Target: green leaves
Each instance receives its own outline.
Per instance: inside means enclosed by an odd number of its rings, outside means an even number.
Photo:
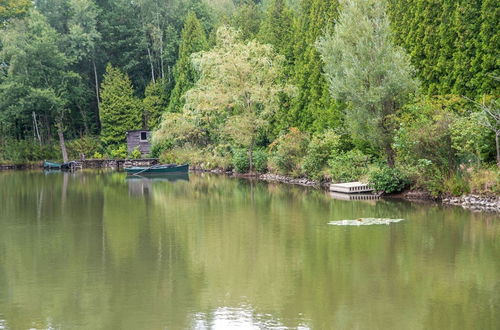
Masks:
[[[119,145],[125,141],[125,135],[127,131],[142,128],[142,120],[140,102],[133,94],[133,87],[127,75],[123,73],[118,69],[108,65],[106,71],[102,87],[101,97],[102,99],[100,111],[101,127],[101,140],[105,146]]]
[[[201,23],[197,18],[195,13],[191,12],[188,16],[185,23],[181,38],[181,43],[179,49],[179,56],[174,71],[174,75],[175,85],[171,93],[168,109],[169,112],[180,112],[184,104],[184,95],[194,84],[198,78],[198,74],[191,64],[191,54],[207,49],[208,45],[204,29]]]
[[[328,34],[320,39],[317,45],[325,65],[325,75],[329,83],[331,95],[335,98],[347,102],[349,106],[346,116],[346,120],[353,138],[364,140],[373,145],[386,150],[389,162],[392,163],[391,143],[392,139],[392,129],[390,123],[390,117],[398,111],[410,98],[417,88],[417,81],[413,79],[413,70],[409,62],[409,58],[402,49],[392,44],[389,22],[385,13],[385,7],[382,2],[373,0],[346,0],[333,33]]]
[[[50,133],[56,121],[61,121],[70,101],[70,88],[78,84],[80,77],[69,69],[70,62],[67,56],[61,51],[60,36],[54,29],[50,27],[45,18],[33,9],[25,19],[12,22],[6,30],[2,31],[0,36],[3,47],[0,53],[0,57],[6,65],[6,75],[0,85],[0,111],[6,122],[12,121],[19,125],[27,126],[26,131],[17,133],[22,137],[26,133],[32,136],[31,131],[35,130],[33,123],[33,115],[43,115],[46,120],[45,125],[40,128],[42,139],[47,140],[51,138]]]

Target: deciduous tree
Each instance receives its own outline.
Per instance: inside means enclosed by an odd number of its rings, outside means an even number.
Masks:
[[[391,118],[407,101],[417,88],[417,83],[413,76],[413,71],[408,57],[402,48],[393,45],[391,37],[389,22],[384,3],[376,0],[345,0],[341,13],[334,31],[321,38],[317,45],[325,65],[325,74],[330,86],[330,91],[333,97],[348,102],[349,106],[346,117],[351,133],[355,138],[362,139],[384,150],[389,164],[394,165],[394,156],[392,148],[393,129],[391,123]]]

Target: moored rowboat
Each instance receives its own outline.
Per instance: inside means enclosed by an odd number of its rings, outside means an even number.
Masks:
[[[129,167],[123,169],[129,174],[155,174],[178,173],[187,173],[189,169],[189,164],[183,165],[159,165],[148,167]]]
[[[45,161],[44,160],[43,167],[46,169],[59,169],[61,168],[61,164],[53,162]]]

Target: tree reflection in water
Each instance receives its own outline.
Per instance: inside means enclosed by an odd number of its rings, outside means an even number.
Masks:
[[[83,172],[66,175],[44,175],[37,172],[18,172],[0,173],[0,318],[0,327],[9,329],[48,328],[93,329],[181,329],[232,326],[295,328],[494,328],[499,325],[500,279],[500,224],[493,214],[472,213],[458,208],[445,208],[438,205],[385,200],[360,202],[334,200],[321,191],[207,175],[190,175],[188,180],[127,180],[125,174],[114,172]],[[329,221],[363,218],[405,218],[404,222],[389,226],[344,227],[328,226]]]

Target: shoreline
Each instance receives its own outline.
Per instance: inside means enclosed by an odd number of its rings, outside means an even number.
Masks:
[[[401,199],[409,201],[428,202],[436,202],[445,206],[460,206],[465,209],[473,211],[500,213],[500,196],[494,195],[490,195],[470,194],[458,197],[440,197],[436,198],[430,195],[427,191],[421,190],[408,190],[395,194],[381,195],[381,197],[391,199]],[[304,178],[294,178],[278,174],[264,173],[240,174],[220,169],[210,170],[204,169],[197,167],[192,167],[189,171],[201,173],[209,173],[230,176],[228,177],[259,180],[265,182],[271,182],[294,185],[319,189],[327,191],[331,182],[320,182]]]
[[[500,195],[495,195],[475,194],[473,193],[457,197],[455,196],[445,196],[436,198],[432,196],[427,192],[423,190],[407,190],[397,194],[381,195],[381,197],[386,198],[401,199],[409,201],[436,202],[446,206],[460,206],[465,209],[475,211],[500,213]],[[313,188],[327,191],[331,182],[321,182],[305,178],[295,178],[279,174],[265,173],[259,173],[241,174],[221,169],[213,169],[209,170],[196,166],[190,166],[189,172],[208,173],[217,174],[235,178],[241,178],[293,185]],[[158,159],[150,159],[104,160],[85,160],[85,168],[107,168],[118,169],[126,165],[142,166],[157,163]],[[43,162],[34,162],[32,163],[10,164],[0,164],[0,171],[38,169],[43,169]]]

